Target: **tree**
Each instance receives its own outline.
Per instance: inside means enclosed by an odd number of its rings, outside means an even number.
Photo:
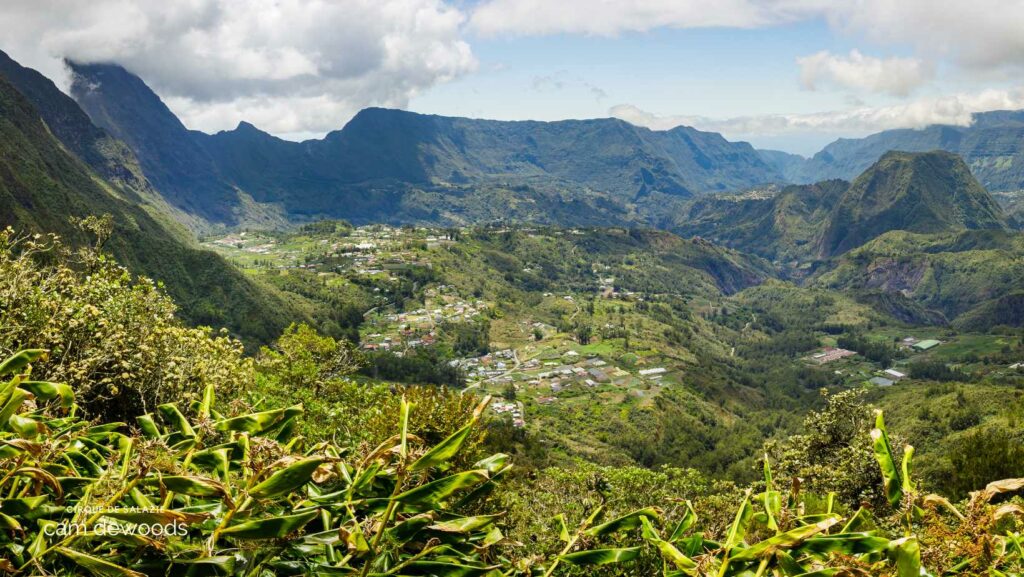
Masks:
[[[593,327],[588,323],[584,323],[580,322],[575,328],[575,334],[577,342],[582,345],[586,345],[590,343],[593,333]]]
[[[260,351],[259,368],[266,374],[273,375],[281,385],[294,389],[310,386],[317,394],[321,393],[325,385],[331,381],[356,372],[364,363],[359,354],[349,342],[336,340],[328,336],[323,336],[310,326],[303,323],[290,325],[281,336],[273,348],[265,347]]]
[[[869,434],[874,422],[872,408],[863,402],[864,390],[857,389],[829,395],[822,389],[822,394],[827,396],[827,405],[823,410],[810,413],[804,422],[805,433],[765,444],[765,452],[782,475],[803,480],[806,490],[821,494],[835,492],[837,497],[853,507],[862,501],[881,503],[885,499],[879,491],[881,484],[880,474],[873,453]]]

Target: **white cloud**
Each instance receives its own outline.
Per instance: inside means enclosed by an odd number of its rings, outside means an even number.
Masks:
[[[480,4],[473,12],[470,23],[472,28],[483,35],[542,35],[564,33],[611,36],[627,32],[640,32],[663,27],[679,28],[722,27],[754,28],[802,19],[814,13],[826,0],[540,0],[489,0]]]
[[[429,87],[475,70],[476,62],[469,45],[460,37],[465,15],[440,0],[91,0],[34,0],[3,3],[4,48],[17,60],[58,80],[64,77],[60,57],[90,62],[115,61],[139,75],[159,93],[190,127],[206,130],[229,128],[240,119],[257,120],[264,129],[279,133],[323,132],[340,127],[356,110],[371,105],[405,107],[411,98]]]
[[[932,58],[947,57],[972,70],[1022,66],[1024,62],[1024,34],[1021,27],[1024,22],[1024,2],[1018,0],[897,0],[843,0],[834,4],[824,13],[833,28],[862,34],[874,42],[913,45],[921,55]]]
[[[659,116],[627,104],[613,106],[608,114],[634,124],[658,130],[664,130],[683,125],[705,130],[719,132],[732,139],[800,133],[854,133],[863,134],[897,128],[922,128],[932,124],[969,125],[975,112],[1024,108],[1024,86],[1010,90],[989,90],[976,93],[966,93],[934,98],[925,98],[891,106],[875,107],[861,107],[845,110],[805,114],[747,116],[725,119],[715,119],[697,116]]]
[[[789,0],[485,0],[472,11],[469,26],[482,35],[529,35],[574,34],[610,36],[659,28],[694,28],[713,27],[756,28],[823,18],[833,30],[861,36],[877,44],[912,45],[925,60],[949,59],[971,70],[987,70],[1008,67],[1020,69],[1024,63],[1024,2],[1019,0]]]
[[[934,77],[934,67],[918,58],[901,58],[895,57],[883,59],[864,55],[853,49],[848,56],[835,55],[827,51],[823,51],[797,59],[801,75],[801,83],[807,90],[814,90],[823,85],[830,85],[861,92],[886,93],[896,96],[904,97]]]

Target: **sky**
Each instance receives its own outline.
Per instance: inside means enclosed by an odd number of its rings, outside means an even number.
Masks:
[[[809,155],[838,137],[856,137],[891,128],[917,128],[936,123],[967,125],[973,112],[1024,107],[1024,0],[244,0],[0,0],[0,48],[23,64],[38,69],[66,89],[70,82],[63,59],[120,64],[143,78],[190,128],[211,132],[233,128],[243,119],[285,139],[314,138],[337,129],[367,105],[401,108],[424,113],[510,120],[615,117],[657,130],[685,124],[759,146]]]

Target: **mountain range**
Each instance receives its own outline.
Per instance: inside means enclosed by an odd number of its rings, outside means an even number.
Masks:
[[[134,149],[145,172],[175,207],[230,226],[250,217],[246,199],[288,217],[342,216],[356,221],[383,220],[408,211],[402,200],[415,191],[441,191],[451,199],[463,196],[465,187],[532,187],[568,195],[569,201],[591,201],[596,196],[621,207],[654,193],[680,198],[753,186],[783,178],[750,144],[729,142],[720,135],[685,127],[656,132],[615,119],[511,122],[444,117],[378,108],[362,110],[341,129],[316,140],[290,143],[242,122],[235,130],[209,135],[188,130],[140,79],[119,66],[69,63],[74,77],[71,94],[98,125]],[[439,207],[428,202],[427,215]]]
[[[695,201],[667,227],[686,236],[698,235],[740,250],[780,261],[815,261],[839,255],[891,230],[931,233],[973,229],[1007,230],[1009,224],[1001,208],[973,176],[962,158],[947,152],[908,153],[892,151],[887,153],[851,182],[836,179],[803,185],[789,185],[776,193],[760,194],[757,190],[738,195],[713,195]]]
[[[828,145],[809,159],[777,151],[761,151],[762,157],[784,175],[784,180],[794,183],[811,183],[830,178],[853,179],[890,150],[917,152],[944,150],[962,156],[981,184],[991,191],[1010,191],[1024,189],[1024,111],[993,111],[974,114],[969,126],[933,125],[920,129],[899,129],[883,131],[860,139],[840,139]]]
[[[657,224],[665,210],[677,210],[681,201],[773,183],[811,184],[832,179],[853,180],[891,150],[914,152],[945,150],[962,156],[983,186],[995,192],[1024,189],[1024,111],[999,111],[976,114],[970,127],[934,125],[920,130],[890,130],[859,139],[839,139],[809,159],[779,151],[757,150],[745,142],[730,142],[718,134],[681,126],[667,131],[650,130],[615,119],[516,122],[447,117],[378,108],[363,109],[344,126],[321,139],[293,142],[279,139],[244,121],[233,130],[210,134],[188,130],[144,81],[118,65],[71,63],[73,97],[96,125],[131,148],[148,180],[174,209],[201,222],[231,226],[243,225],[274,226],[290,221],[340,216],[358,222],[383,221],[461,224],[506,218],[564,224],[636,224]],[[535,210],[536,205],[571,205],[568,211]]]

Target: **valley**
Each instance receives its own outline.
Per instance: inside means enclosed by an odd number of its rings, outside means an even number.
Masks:
[[[849,274],[847,260],[801,284],[771,278],[778,272],[765,261],[666,233],[621,229],[568,229],[520,226],[443,229],[373,225],[356,227],[340,222],[326,221],[289,233],[238,233],[207,238],[204,244],[246,272],[313,302],[317,293],[289,287],[320,285],[323,291],[361,295],[367,311],[356,322],[360,350],[369,358],[365,377],[401,382],[434,382],[501,398],[491,409],[519,441],[502,449],[524,451],[537,444],[544,446],[543,464],[568,464],[579,458],[605,465],[692,466],[733,479],[749,476],[763,438],[796,431],[800,412],[821,402],[818,389],[863,389],[884,406],[937,380],[994,393],[1024,383],[1024,346],[1019,329],[990,323],[976,327],[947,324],[945,314],[910,316],[914,294],[880,308],[875,285],[837,287],[836,275]],[[926,470],[942,470],[942,439],[934,446],[919,446],[919,461]],[[992,424],[981,416],[968,430]],[[926,349],[912,345],[931,340],[940,344]],[[332,334],[329,322],[319,328]]]
[[[612,118],[548,122],[476,120],[369,107],[321,139],[285,141],[246,123],[214,135],[188,129],[139,76],[116,64],[67,62],[71,94],[0,52],[0,290],[0,376],[0,453],[1,523],[2,573],[47,567],[64,576],[83,567],[98,576],[187,575],[480,575],[700,575],[691,556],[721,576],[778,575],[922,575],[921,566],[977,568],[992,560],[951,535],[999,525],[1019,551],[1000,540],[1002,568],[1024,563],[1012,509],[988,503],[1024,469],[1024,234],[1021,230],[1020,113],[984,113],[968,128],[935,127],[838,141],[810,159],[763,150],[686,126],[656,131]],[[186,539],[110,542],[86,531],[49,544],[45,532],[58,522],[100,520],[172,519],[189,527]],[[109,507],[84,520],[66,502],[142,508],[127,515]],[[820,535],[842,519],[844,531]]]

